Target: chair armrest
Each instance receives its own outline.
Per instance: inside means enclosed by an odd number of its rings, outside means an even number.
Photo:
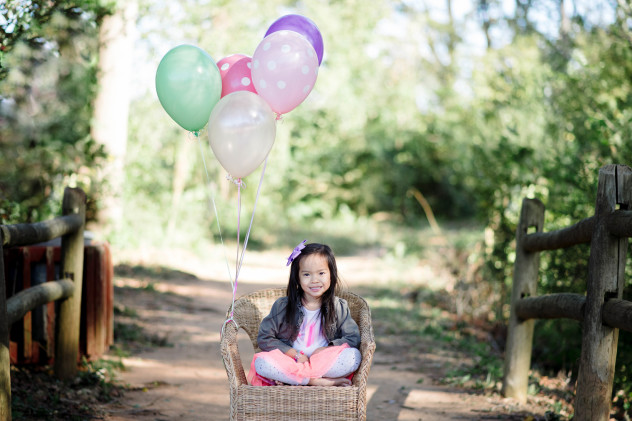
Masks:
[[[372,324],[371,312],[369,307],[365,300],[359,296],[355,296],[358,303],[360,310],[356,317],[361,336],[360,351],[362,358],[361,363],[353,378],[353,385],[362,388],[366,388],[368,376],[372,362],[373,356],[376,346]]]
[[[247,380],[244,371],[239,352],[237,337],[237,335],[239,328],[233,320],[224,325],[220,344],[222,357],[228,377],[231,390],[238,388],[241,385],[247,385]]]
[[[360,348],[362,360],[358,369],[355,373],[353,379],[353,386],[366,387],[369,373],[372,362],[373,355],[376,347],[376,343],[372,340],[369,342],[362,342]]]

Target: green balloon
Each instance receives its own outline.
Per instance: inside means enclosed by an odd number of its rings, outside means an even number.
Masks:
[[[219,70],[214,60],[204,50],[192,45],[180,45],[167,52],[159,64],[156,74],[156,91],[161,104],[165,110],[174,121],[185,129],[194,132],[201,130],[208,122],[211,112],[221,96],[222,84]]]

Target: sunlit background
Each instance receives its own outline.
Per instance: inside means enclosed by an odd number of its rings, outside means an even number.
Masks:
[[[556,230],[593,214],[598,168],[611,163],[632,164],[632,8],[626,0],[416,0],[346,0],[336,1],[226,0],[42,1],[10,0],[0,3],[0,217],[2,223],[42,221],[58,214],[64,186],[83,187],[89,198],[89,227],[94,235],[110,242],[119,254],[183,249],[202,260],[225,259],[218,250],[227,249],[232,265],[237,241],[237,190],[213,156],[205,128],[197,138],[177,125],[160,105],[155,88],[156,68],[167,51],[183,43],[199,46],[216,61],[235,53],[251,56],[270,25],[277,17],[292,13],[307,16],[317,24],[324,41],[324,58],[313,90],[305,101],[278,121],[276,138],[270,154],[247,246],[254,253],[273,249],[289,250],[304,239],[330,243],[339,256],[364,256],[370,263],[402,269],[396,273],[410,275],[430,262],[447,277],[435,280],[436,287],[451,294],[451,309],[467,320],[481,319],[491,324],[505,320],[512,273],[515,229],[522,198],[537,197],[546,205],[546,230]],[[539,288],[541,292],[584,291],[586,247],[543,255]],[[536,339],[546,369],[573,371],[579,351],[577,326],[556,322]],[[262,168],[247,176],[241,204],[240,241],[245,239]],[[621,334],[616,385],[628,393],[631,353],[623,351],[630,338]],[[547,347],[547,336],[555,338],[569,331],[573,339]],[[407,279],[392,280],[392,288],[400,288]]]

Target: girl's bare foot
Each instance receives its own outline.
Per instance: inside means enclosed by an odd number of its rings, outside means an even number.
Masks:
[[[310,379],[308,385],[315,386],[336,386],[347,387],[352,385],[351,381],[346,378],[343,377],[339,378],[314,378]]]

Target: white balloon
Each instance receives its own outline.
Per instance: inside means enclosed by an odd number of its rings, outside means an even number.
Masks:
[[[273,145],[276,134],[276,116],[266,101],[258,95],[249,91],[236,91],[223,97],[214,108],[209,118],[208,133],[210,145],[216,157],[224,169],[235,178],[243,178],[250,174],[265,160]]]

